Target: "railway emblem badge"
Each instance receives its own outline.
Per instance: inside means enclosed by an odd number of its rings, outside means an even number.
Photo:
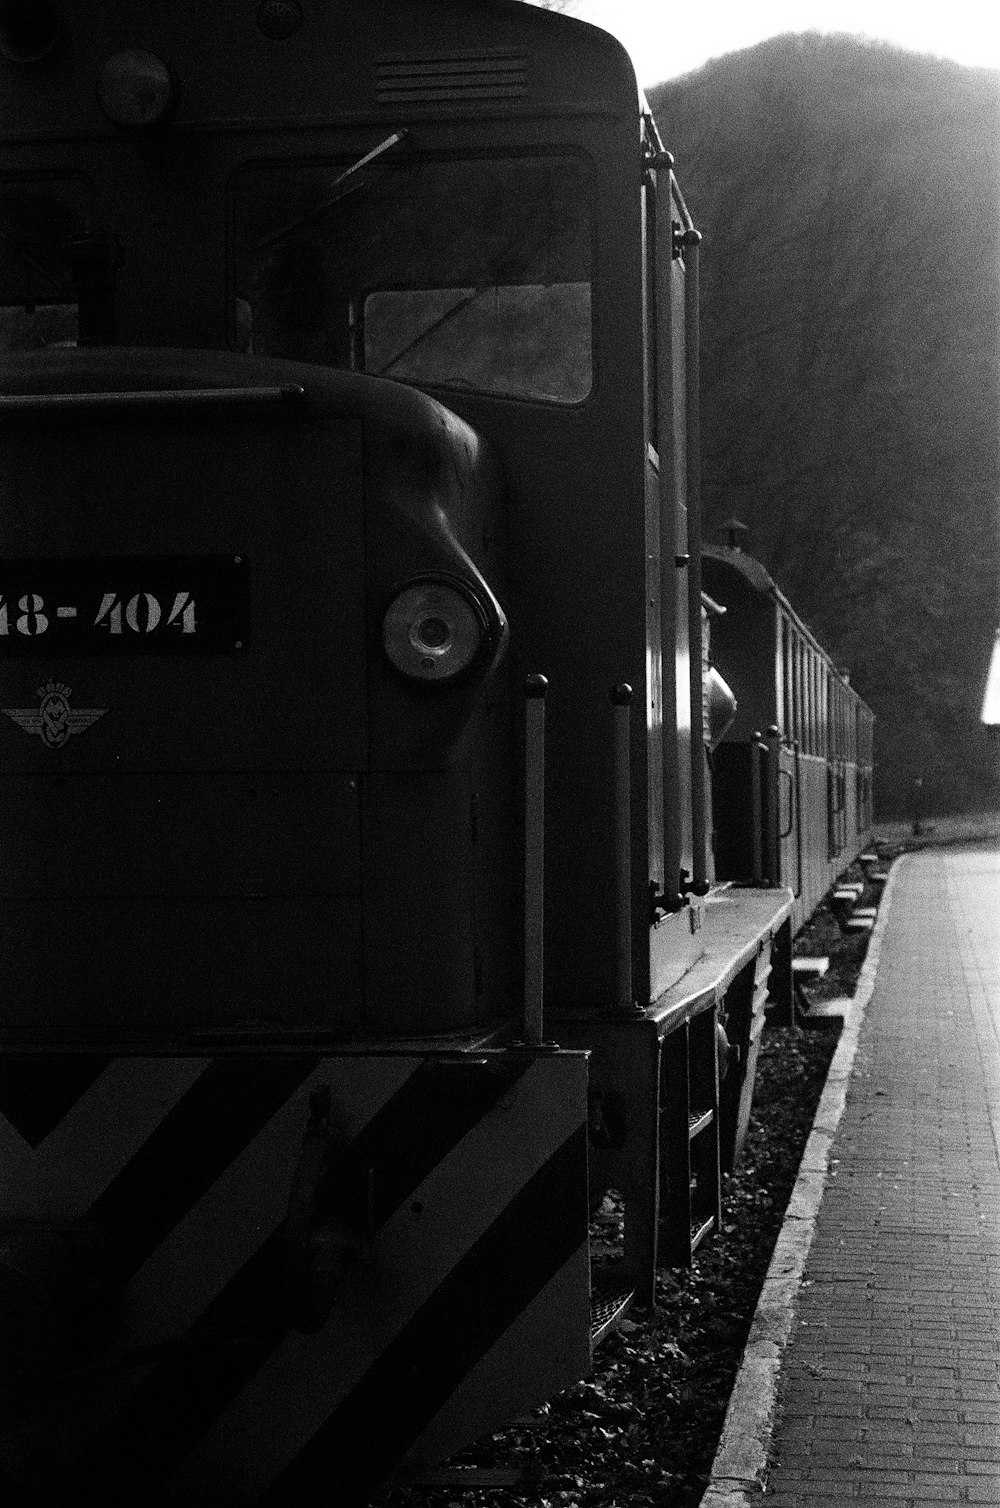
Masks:
[[[83,732],[101,718],[110,709],[104,708],[70,708],[71,687],[59,682],[50,681],[37,689],[41,704],[36,708],[1,708],[2,712],[29,734],[38,735],[49,748],[62,748],[73,736]]]

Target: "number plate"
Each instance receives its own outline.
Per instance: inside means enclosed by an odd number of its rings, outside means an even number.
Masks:
[[[0,657],[67,655],[97,656],[242,652],[248,645],[249,595],[246,564],[241,556],[179,556],[59,559],[0,560]]]

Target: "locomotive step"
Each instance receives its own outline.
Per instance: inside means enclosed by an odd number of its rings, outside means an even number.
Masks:
[[[837,997],[814,1003],[799,1016],[799,1024],[807,1028],[842,1026],[852,1001],[847,997]]]
[[[634,1299],[634,1290],[614,1286],[610,1280],[602,1280],[597,1277],[591,1295],[591,1343],[595,1346],[616,1330],[628,1313]]]
[[[691,1223],[691,1231],[690,1242],[691,1252],[694,1253],[705,1239],[717,1229],[717,1222],[714,1214],[701,1222],[696,1221]]]
[[[860,855],[858,861],[862,867],[867,881],[872,884],[884,884],[889,876],[881,867],[884,861],[878,853],[866,852]]]
[[[842,931],[853,933],[871,932],[874,927],[875,917],[871,916],[856,915],[846,920],[843,924]]]
[[[830,963],[829,957],[798,957],[792,959],[792,967],[793,975],[809,978],[820,978],[828,971]]]
[[[715,1119],[715,1110],[711,1107],[701,1112],[693,1112],[689,1113],[688,1132],[689,1141],[693,1140],[712,1125]]]
[[[793,990],[795,1001],[795,1020],[803,1026],[811,1021],[815,1024],[822,1019],[819,1015],[821,1008],[813,1000],[809,992],[804,986],[808,983],[815,984],[827,974],[830,966],[830,958],[825,957],[801,957],[792,959]]]

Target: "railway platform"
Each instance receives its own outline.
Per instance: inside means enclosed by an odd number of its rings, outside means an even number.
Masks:
[[[753,1325],[702,1508],[845,1508],[957,1503],[1000,1504],[1000,845],[906,855],[892,870],[862,978],[850,1009]]]

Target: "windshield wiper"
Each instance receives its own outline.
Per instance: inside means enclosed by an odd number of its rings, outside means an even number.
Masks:
[[[355,175],[408,138],[409,130],[402,128],[388,137],[346,169],[334,180],[328,197],[308,212],[294,219],[256,243],[254,250],[258,252],[265,250],[276,244],[301,227],[310,223],[330,210],[349,192],[358,185],[354,182]]]
[[[458,314],[468,308],[497,286],[495,282],[489,282],[474,289],[462,297],[422,330],[380,367],[374,375],[383,376],[427,339]]]

